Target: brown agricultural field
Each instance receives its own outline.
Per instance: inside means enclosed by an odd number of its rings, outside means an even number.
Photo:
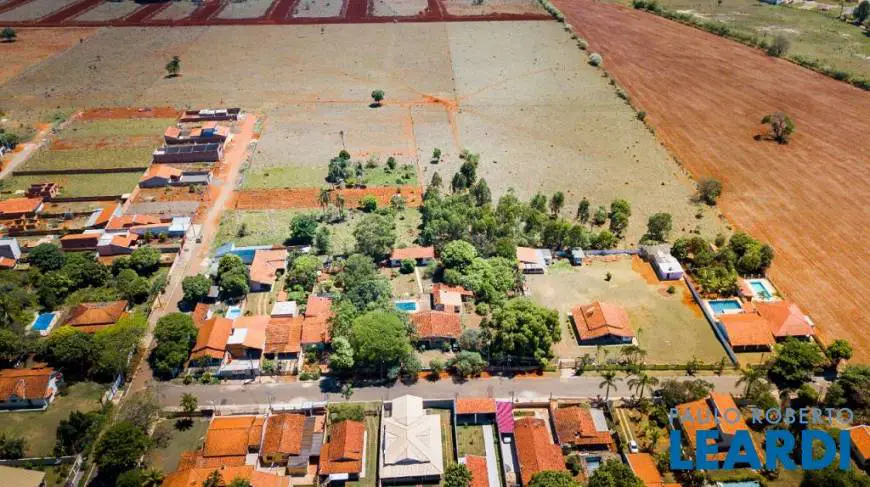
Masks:
[[[26,29],[17,29],[17,40],[13,42],[6,42],[0,43],[0,57],[3,61],[0,65],[0,83],[7,81],[29,67],[37,64],[68,49],[94,33],[96,29],[86,28],[53,29],[37,28],[28,28]],[[0,110],[6,107],[0,106]]]
[[[724,183],[723,211],[737,226],[772,244],[778,254],[770,275],[784,295],[795,300],[816,322],[824,339],[846,338],[854,344],[858,362],[870,361],[870,314],[870,262],[867,258],[867,230],[870,226],[870,185],[868,129],[870,125],[870,94],[858,89],[720,37],[638,11],[585,0],[555,0],[568,21],[590,44],[590,49],[602,53],[607,70],[624,86],[655,128],[662,141],[695,177],[716,177]],[[759,119],[777,109],[793,117],[798,130],[788,146],[752,138],[761,131]]]

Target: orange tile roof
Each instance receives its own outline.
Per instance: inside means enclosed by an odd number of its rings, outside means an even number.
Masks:
[[[120,230],[120,229],[143,225],[159,224],[163,222],[160,217],[154,215],[140,214],[134,215],[122,215],[111,218],[106,227],[107,230]]]
[[[455,313],[438,311],[423,311],[410,315],[410,321],[415,327],[420,338],[439,338],[443,337],[458,338],[461,333],[461,320],[459,315]]]
[[[35,212],[43,202],[43,198],[12,198],[0,201],[0,215],[5,214],[22,214]]]
[[[517,259],[521,262],[532,263],[538,263],[540,260],[537,250],[533,248],[523,247],[516,247],[516,255]]]
[[[138,235],[129,233],[125,234],[121,234],[113,236],[110,244],[116,246],[124,248],[129,248],[133,246],[138,239]]]
[[[463,458],[465,459],[465,464],[472,476],[471,482],[469,487],[489,487],[487,463],[485,457],[473,455],[467,455]]]
[[[771,332],[777,337],[785,337],[792,336],[799,337],[812,336],[814,333],[813,327],[807,322],[805,314],[794,303],[787,301],[778,301],[776,302],[760,302],[755,305],[757,310],[769,323]]]
[[[246,455],[250,447],[258,445],[262,428],[262,417],[258,418],[254,416],[228,416],[228,417],[215,417],[208,428],[202,453],[203,457],[221,457]]]
[[[15,267],[16,263],[16,260],[12,258],[6,257],[0,257],[0,268],[10,269]]]
[[[164,164],[152,164],[140,179],[140,181],[144,181],[153,178],[170,179],[174,177],[176,178],[182,176],[182,171],[174,167]]]
[[[243,455],[212,457],[205,457],[201,452],[193,451],[189,451],[181,453],[177,470],[184,470],[192,468],[216,468],[224,466],[244,466],[247,458]]]
[[[198,331],[196,343],[191,351],[191,359],[206,356],[217,359],[223,359],[228,339],[231,333],[233,321],[219,316],[216,316],[203,322]]]
[[[390,258],[392,260],[417,259],[434,259],[435,255],[434,247],[431,246],[427,247],[415,247],[397,248],[393,249]]]
[[[181,134],[181,130],[180,128],[171,126],[172,127],[167,127],[164,133],[165,138],[166,137],[173,138],[178,138]]]
[[[625,455],[630,467],[635,475],[641,479],[646,487],[663,487],[663,479],[657,467],[655,459],[649,453],[630,453]]]
[[[102,327],[112,325],[125,315],[125,310],[128,304],[126,300],[119,301],[92,303],[83,303],[73,308],[65,324],[74,327]]]
[[[332,303],[331,298],[327,297],[317,296],[312,293],[308,298],[304,315],[308,317],[324,316],[331,319],[332,313],[331,309]]]
[[[103,205],[98,216],[93,225],[95,227],[103,227],[110,221],[119,205],[115,202],[111,202]]]
[[[301,414],[291,414],[283,413],[269,416],[266,421],[264,434],[260,454],[265,455],[279,454],[288,455],[298,455],[302,453],[303,437],[303,429],[305,421],[305,416]]]
[[[191,315],[195,325],[200,328],[208,318],[208,313],[210,309],[210,305],[203,303],[197,303]]]
[[[515,420],[514,433],[522,485],[528,485],[534,475],[542,471],[566,471],[561,448],[557,445],[551,443],[546,424],[542,419],[531,417],[524,417]]]
[[[327,343],[330,341],[329,328],[329,323],[325,318],[319,317],[310,318],[305,316],[302,323],[301,336],[300,340],[302,344],[323,343]]]
[[[362,471],[362,458],[364,447],[366,429],[364,423],[348,420],[332,425],[329,441],[323,444],[320,451],[319,468],[321,475],[326,475],[342,473],[358,473]]]
[[[295,317],[271,318],[265,332],[265,344],[264,353],[297,353],[301,351],[301,341],[304,318],[300,316]]]
[[[634,333],[627,313],[620,306],[594,301],[593,303],[576,307],[571,312],[576,331],[582,340],[590,340],[610,335],[622,337],[633,337]]]
[[[870,426],[866,425],[859,426],[855,426],[849,430],[850,438],[854,449],[856,449],[864,459],[870,458]]]
[[[225,466],[217,468],[193,468],[174,472],[166,476],[163,482],[163,487],[201,487],[211,473],[216,470],[220,472],[225,486],[237,478],[248,480],[253,487],[286,487],[290,485],[288,476],[282,476],[255,470],[253,466],[245,465],[241,466]]]
[[[286,264],[288,253],[286,249],[273,249],[271,250],[256,250],[250,268],[250,281],[270,284],[275,281],[279,270],[286,270]]]
[[[611,449],[614,444],[612,436],[606,431],[597,431],[592,417],[588,409],[577,406],[558,408],[554,410],[553,419],[559,443],[564,445],[583,446],[606,446]]]
[[[496,410],[495,400],[491,398],[479,397],[458,398],[455,404],[456,414],[495,414]]]
[[[726,330],[730,344],[735,347],[760,346],[770,346],[774,344],[774,339],[771,333],[769,324],[765,318],[755,313],[737,313],[723,315],[718,318]]]
[[[66,241],[81,240],[92,240],[95,242],[99,241],[100,233],[91,232],[89,233],[67,234],[61,237],[60,240],[62,242]]]
[[[691,449],[695,449],[696,431],[717,429],[723,434],[733,435],[739,430],[749,431],[742,413],[738,415],[732,411],[739,411],[733,398],[730,394],[713,392],[708,397],[676,406],[680,418],[691,418],[691,420],[679,421]],[[727,450],[713,455],[709,458],[721,461],[726,457]],[[759,447],[752,440],[758,456],[762,459],[762,453]]]
[[[451,286],[439,283],[437,283],[432,285],[432,297],[434,305],[439,305],[444,304],[445,301],[461,301],[462,296],[473,296],[473,293],[461,286]],[[459,295],[458,298],[450,295]]]
[[[6,402],[14,395],[18,400],[39,399],[44,399],[50,396],[50,392],[48,386],[51,378],[54,373],[54,369],[50,368],[39,368],[35,369],[6,369],[0,370],[0,401]]]
[[[242,345],[251,348],[263,349],[266,338],[266,330],[270,322],[270,317],[266,315],[254,315],[250,316],[245,316],[237,318],[233,323],[232,327],[235,329],[247,329]]]

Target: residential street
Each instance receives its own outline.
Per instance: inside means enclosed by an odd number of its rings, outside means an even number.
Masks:
[[[436,382],[421,380],[409,386],[399,383],[392,387],[355,387],[351,400],[356,401],[388,400],[406,394],[412,394],[427,398],[452,398],[458,395],[524,399],[559,397],[578,397],[593,398],[604,395],[604,389],[600,389],[601,378],[597,376],[560,378],[554,377],[512,379],[502,377],[475,379],[460,384],[446,378]],[[344,401],[336,384],[327,379],[320,383],[296,383],[229,385],[182,385],[154,382],[152,387],[164,407],[178,406],[182,395],[187,392],[198,396],[200,407],[217,406],[231,406],[277,404],[295,404],[310,401]],[[742,386],[736,385],[738,376],[706,376],[700,377],[714,384],[717,391],[734,393],[742,392]],[[611,390],[611,398],[628,397],[632,395],[624,381],[620,381],[617,388]],[[660,380],[672,379],[685,380],[693,377],[680,376],[676,377],[659,377]]]

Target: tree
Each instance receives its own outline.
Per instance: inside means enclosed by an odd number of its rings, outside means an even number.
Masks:
[[[118,415],[118,420],[130,423],[142,431],[148,431],[153,423],[160,416],[161,407],[154,393],[148,390],[143,390],[132,395],[126,400]]]
[[[576,216],[577,220],[584,224],[588,222],[590,217],[590,203],[585,196],[578,205]]]
[[[293,217],[290,224],[290,234],[289,243],[296,245],[306,245],[312,243],[317,231],[318,223],[315,217],[309,214],[298,214]]]
[[[628,380],[627,385],[628,383],[629,388],[635,388],[638,393],[639,400],[643,400],[645,390],[649,386],[655,386],[660,382],[657,378],[649,375],[645,372],[642,371],[634,377]]]
[[[453,463],[448,466],[444,472],[443,485],[445,487],[469,487],[472,480],[472,474],[466,465],[459,463]]]
[[[799,487],[870,487],[870,478],[865,474],[858,473],[855,469],[844,470],[840,470],[835,463],[821,470],[805,470]]]
[[[672,408],[677,405],[697,400],[707,396],[713,389],[713,384],[702,379],[698,379],[683,381],[669,379],[661,382],[660,388],[662,400],[666,407]]]
[[[330,255],[332,248],[331,234],[329,230],[326,226],[320,226],[315,234],[314,243],[314,247],[318,255]]]
[[[98,287],[104,285],[108,280],[111,274],[108,268],[97,261],[95,256],[92,254],[81,252],[66,255],[64,264],[60,270],[70,281],[72,288],[91,287]]]
[[[202,487],[224,487],[224,482],[223,478],[221,474],[217,469],[209,474],[204,482],[203,481]]]
[[[607,218],[607,209],[603,206],[599,206],[596,211],[593,217],[593,224],[598,226],[602,225],[606,222]]]
[[[503,301],[507,293],[515,288],[517,284],[517,270],[514,260],[501,257],[494,257],[487,259],[477,257],[461,272],[445,272],[444,281],[452,285],[460,285],[473,292],[479,301],[489,303],[499,302]]]
[[[446,366],[445,362],[441,359],[437,357],[430,359],[429,368],[432,374],[437,377],[445,370]]]
[[[0,33],[0,37],[6,42],[13,42],[17,37],[17,32],[10,27],[4,27]]]
[[[141,303],[148,297],[150,289],[150,283],[147,278],[137,275],[135,271],[131,269],[125,269],[119,273],[115,280],[115,286],[122,297],[127,300],[133,303]]]
[[[45,243],[35,246],[27,255],[27,259],[31,265],[37,267],[40,271],[44,273],[55,270],[59,270],[64,264],[66,260],[65,255],[58,246],[52,244]]]
[[[643,481],[634,474],[629,466],[618,460],[610,459],[600,466],[589,479],[587,487],[644,487]]]
[[[531,358],[537,359],[542,365],[552,356],[551,345],[560,340],[560,330],[558,314],[555,310],[542,307],[528,299],[521,298],[508,301],[506,305],[494,311],[492,323],[488,326],[492,328],[492,341],[491,348],[494,353],[502,354],[507,356]]]
[[[26,347],[23,337],[17,332],[13,330],[5,328],[0,328],[0,362],[15,362],[19,357],[25,353]]]
[[[736,384],[737,385],[745,384],[744,393],[744,397],[748,396],[750,390],[757,382],[766,376],[767,372],[764,368],[758,367],[750,367],[741,368],[739,372],[740,376]]]
[[[185,415],[189,419],[191,419],[193,414],[196,412],[198,405],[198,400],[196,396],[192,394],[188,393],[184,393],[181,398],[180,402],[180,406]]]
[[[287,272],[287,285],[290,287],[298,285],[307,290],[312,289],[317,279],[318,274],[322,266],[320,259],[312,255],[303,255],[294,259],[292,264]]]
[[[870,15],[870,1],[867,0],[863,0],[854,8],[852,14],[855,20],[855,25],[861,25]]]
[[[559,212],[560,212],[564,205],[565,199],[564,193],[560,191],[553,194],[550,200],[549,206],[551,214],[554,217],[558,216]]]
[[[794,122],[784,112],[775,112],[762,118],[761,123],[770,125],[772,137],[776,141],[781,144],[786,144],[796,128]]]
[[[668,235],[672,229],[672,216],[668,213],[656,213],[649,217],[647,227],[647,237],[652,240],[662,242],[667,240]]]
[[[456,269],[460,271],[466,268],[477,256],[477,251],[472,244],[462,240],[455,240],[448,243],[444,247],[440,254],[440,259],[443,266],[448,269]]]
[[[462,172],[456,172],[451,182],[451,189],[453,193],[457,193],[461,192],[466,189],[469,185],[467,178]]]
[[[166,378],[174,376],[187,359],[191,349],[195,342],[198,331],[191,317],[182,313],[171,313],[161,317],[158,321],[154,331],[154,338],[157,342],[157,346],[152,350],[150,359],[156,375]]]
[[[158,469],[154,468],[150,468],[143,473],[142,478],[142,482],[141,487],[160,487],[163,483],[165,477],[163,473]]]
[[[179,56],[173,56],[170,60],[165,67],[167,73],[167,77],[173,77],[177,76],[180,70],[180,60]]]
[[[64,326],[52,332],[45,341],[45,351],[49,362],[60,368],[76,370],[83,376],[90,366],[93,355],[93,336],[85,333],[70,326]]]
[[[346,201],[344,195],[340,194],[337,194],[335,199],[337,207],[339,211],[339,215],[341,219],[344,219],[345,215]]]
[[[464,176],[466,183],[466,187],[470,187],[476,182],[477,176],[476,171],[478,162],[468,159],[460,166],[460,173]]]
[[[220,275],[219,280],[219,286],[225,297],[231,300],[234,299],[239,299],[250,292],[249,279],[246,271],[234,271]]]
[[[367,195],[360,199],[359,207],[363,212],[370,213],[374,212],[378,207],[378,202],[376,197],[372,195]]]
[[[252,487],[252,483],[248,480],[240,477],[236,477],[229,483],[227,487]]]
[[[544,470],[537,473],[532,477],[528,487],[580,487],[580,484],[573,479],[567,472],[561,471]]]
[[[350,372],[354,365],[353,349],[348,339],[343,336],[337,336],[332,341],[332,352],[329,357],[329,364],[331,369],[340,372]]]
[[[318,197],[318,201],[325,215],[330,203],[330,191],[326,188],[321,188]]]
[[[147,318],[145,314],[137,312],[120,318],[115,325],[97,331],[93,336],[92,340],[94,353],[92,357],[93,363],[91,373],[99,379],[113,380],[116,376],[125,372],[128,366],[131,354],[137,350],[148,327]]]
[[[71,412],[67,419],[60,420],[56,430],[56,442],[54,453],[59,456],[66,455],[75,455],[85,450],[95,438],[101,427],[104,418],[100,411],[95,411],[84,413],[77,410]]]
[[[125,421],[121,421],[108,427],[103,434],[95,449],[95,458],[101,472],[113,477],[124,471],[135,468],[142,456],[148,448],[149,440],[143,431],[132,423]]]
[[[13,460],[23,458],[25,453],[27,444],[24,438],[22,437],[7,436],[6,433],[0,433],[0,459],[11,459]]]
[[[375,89],[377,90],[372,91],[371,96],[374,101],[374,106],[381,106],[383,100],[385,96],[385,92],[384,91],[380,89]]]
[[[356,318],[352,325],[349,340],[354,352],[355,361],[376,369],[382,377],[387,367],[401,363],[411,352],[411,348],[406,325],[395,313],[383,311],[371,311]]]
[[[800,341],[794,338],[789,338],[784,342],[776,346],[775,355],[768,374],[772,381],[781,389],[795,389],[812,378],[815,368],[823,363],[824,358],[816,343]]]
[[[130,256],[130,267],[141,276],[146,276],[150,275],[157,270],[160,260],[160,252],[156,249],[152,247],[144,246],[133,251]]]
[[[461,334],[458,340],[458,343],[461,350],[480,352],[482,351],[485,345],[482,334],[479,329],[473,328],[466,328]]]
[[[606,388],[605,395],[605,401],[609,401],[609,395],[611,388],[617,387],[617,382],[622,379],[617,377],[617,373],[615,369],[606,369],[601,371],[602,382],[599,385],[599,389]]]
[[[378,261],[388,256],[396,240],[395,223],[390,217],[378,214],[369,214],[360,220],[353,233],[356,240],[356,251],[370,257],[374,260]]]
[[[771,44],[767,47],[766,52],[769,56],[777,57],[781,57],[786,54],[790,47],[790,41],[784,35],[780,34],[775,36]]]
[[[699,195],[701,200],[711,206],[715,205],[722,191],[722,183],[715,179],[708,178],[702,180],[699,184]]]
[[[623,234],[629,223],[629,215],[625,213],[621,212],[612,212],[610,215],[610,224],[609,228],[612,233],[618,236]]]
[[[843,360],[850,360],[853,354],[853,348],[849,342],[843,339],[836,339],[827,347],[826,352],[829,359],[835,363],[837,363]]]
[[[182,284],[183,295],[186,302],[193,303],[199,302],[207,296],[213,282],[207,276],[201,275],[196,275],[194,276],[188,276],[183,279]]]
[[[461,351],[453,358],[448,362],[448,366],[452,367],[461,378],[471,377],[479,375],[486,368],[486,362],[478,352],[465,351]]]
[[[491,191],[485,179],[481,178],[477,183],[470,188],[470,192],[478,207],[491,204],[492,200],[492,196]]]
[[[357,311],[362,311],[380,309],[389,309],[392,296],[392,290],[389,281],[382,277],[376,277],[361,282],[351,288],[347,288],[343,298],[352,303]]]

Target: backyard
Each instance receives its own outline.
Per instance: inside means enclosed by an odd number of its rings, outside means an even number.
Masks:
[[[152,139],[146,141],[139,147],[84,149],[78,149],[58,150],[54,149],[40,150],[29,159],[19,170],[24,171],[49,170],[57,171],[64,170],[87,169],[134,168],[145,168],[150,165],[152,151],[159,146],[159,141]],[[41,176],[45,179],[57,177],[53,176]],[[136,176],[142,176],[141,171]],[[129,188],[128,192],[134,188]]]
[[[445,468],[450,465],[456,462],[455,451],[453,437],[452,411],[448,409],[443,409],[431,408],[426,411],[427,414],[438,414],[441,419],[441,431],[443,455]]]
[[[485,448],[483,430],[481,426],[476,425],[472,426],[457,426],[456,431],[457,443],[459,458],[468,455],[475,455],[485,457],[486,453]]]
[[[26,456],[51,456],[56,440],[56,429],[61,420],[68,418],[70,413],[77,410],[83,412],[99,410],[101,397],[106,388],[103,385],[91,382],[81,382],[69,386],[63,395],[58,395],[54,401],[45,411],[31,412],[12,412],[4,414],[0,423],[0,432],[15,437],[24,437],[26,441]]]
[[[364,421],[366,429],[366,444],[365,451],[366,455],[365,462],[365,476],[357,481],[345,483],[346,487],[376,487],[378,484],[377,478],[378,458],[378,454],[380,450],[379,440],[380,428],[380,413],[372,415],[366,415]],[[364,405],[367,411],[380,411],[381,403],[377,402],[371,402]]]
[[[725,356],[724,350],[682,281],[659,282],[650,266],[636,257],[621,257],[611,261],[596,259],[589,265],[578,267],[564,267],[560,265],[546,274],[526,276],[534,300],[542,305],[559,310],[562,327],[562,340],[555,348],[557,356],[572,359],[587,354],[596,357],[597,347],[579,346],[569,320],[571,308],[598,300],[618,305],[626,310],[640,346],[648,352],[646,362],[654,364],[683,364],[695,357],[707,364],[716,363]],[[618,358],[617,347],[608,346],[610,358]],[[673,286],[673,294],[667,291]]]
[[[209,419],[195,418],[191,427],[184,429],[178,429],[175,425],[175,419],[166,419],[157,424],[157,428],[171,428],[171,437],[165,445],[151,449],[147,455],[147,463],[165,472],[175,471],[182,452],[198,450],[202,445],[209,423]]]

